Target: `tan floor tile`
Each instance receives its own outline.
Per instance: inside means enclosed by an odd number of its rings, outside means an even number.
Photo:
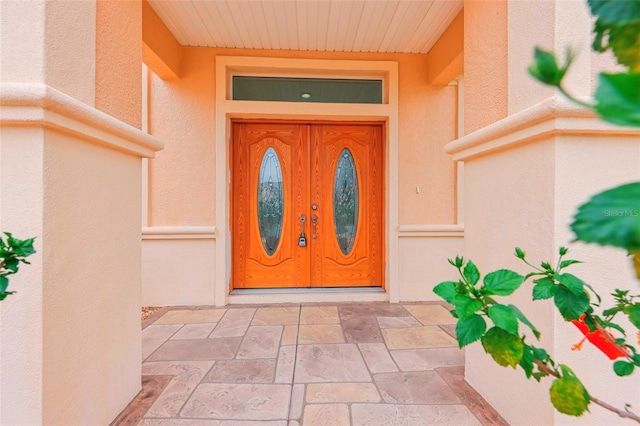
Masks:
[[[181,417],[187,417],[259,421],[264,420],[286,420],[288,416],[291,390],[291,385],[277,384],[239,384],[205,383],[197,387],[181,411]]]
[[[170,338],[174,340],[179,339],[202,339],[207,338],[217,323],[196,323],[194,324],[186,324],[175,334]]]
[[[429,349],[423,349],[403,350],[391,351],[391,355],[399,367],[403,371],[416,371],[431,370],[437,368],[443,367],[460,366],[464,365],[464,351],[458,348],[431,348]]]
[[[233,360],[223,360],[217,361],[205,377],[202,382],[231,383],[273,383],[275,367],[275,359],[261,359],[241,360],[235,359]]]
[[[418,372],[386,373],[374,375],[374,381],[382,397],[386,403],[399,404],[460,404],[461,400],[439,375],[434,371],[422,371]]]
[[[294,325],[285,325],[281,342],[282,345],[293,345],[297,344],[298,332],[298,324]]]
[[[371,377],[367,369],[363,359],[356,345],[352,344],[322,344],[320,345],[302,345],[298,347],[298,353],[296,359],[294,383],[331,382],[371,382]]]
[[[292,345],[288,346],[281,346],[280,349],[277,361],[276,373],[275,378],[275,383],[292,383],[293,379],[295,363],[296,347]]]
[[[213,361],[164,361],[160,362],[148,362],[143,364],[142,371],[144,375],[174,375],[174,377],[146,413],[144,417],[171,417],[175,416],[201,380],[213,364]]]
[[[378,402],[382,400],[374,383],[313,383],[307,385],[306,400],[307,403],[327,403],[336,402],[343,403],[366,402]]]
[[[235,358],[244,359],[276,358],[280,344],[281,334],[282,336],[283,326],[250,326],[247,331],[243,339],[237,354]]]
[[[300,324],[334,324],[340,322],[337,306],[303,306],[301,311]]]
[[[405,308],[417,319],[424,325],[449,324],[455,324],[457,321],[449,312],[446,308],[440,305],[404,305]]]
[[[244,335],[256,311],[256,308],[240,308],[238,309],[228,309],[224,316],[220,320],[210,335],[211,338],[226,337],[239,337]]]
[[[358,346],[362,354],[369,369],[372,373],[397,372],[398,368],[391,357],[384,343],[360,343]]]
[[[341,325],[339,324],[324,324],[320,325],[300,325],[298,343],[302,345],[307,344],[330,343],[344,343],[345,341]]]
[[[241,337],[228,337],[230,338],[206,339],[170,340],[165,343],[152,354],[147,360],[151,361],[193,360],[212,360],[231,359],[235,356],[241,341]]]
[[[399,349],[413,349],[437,347],[458,347],[457,340],[452,337],[437,326],[425,326],[423,327],[392,329],[382,329],[382,334],[387,346],[390,350]]]
[[[226,309],[198,309],[194,310],[169,310],[164,315],[154,322],[154,324],[182,324],[197,323],[218,322],[226,312]]]
[[[420,426],[425,425],[478,426],[482,425],[464,405],[405,405],[383,404],[353,404],[352,409],[353,425],[380,426],[388,426],[411,425]]]
[[[301,384],[293,385],[292,396],[289,418],[299,420],[302,415],[302,411],[304,403],[305,385]]]
[[[351,425],[348,405],[343,404],[321,404],[317,405],[307,405],[304,410],[303,425],[324,426],[328,425],[335,426],[349,426]]]
[[[251,325],[285,325],[296,324],[298,323],[300,306],[291,306],[289,307],[271,307],[259,308],[255,314]]]
[[[146,359],[182,327],[182,324],[164,325],[157,325],[153,324],[145,328],[142,332],[142,360]]]
[[[376,317],[372,316],[365,316],[361,317],[353,316],[346,319],[342,319],[341,324],[347,341],[351,343],[381,343],[384,341],[382,336],[380,330]]]
[[[419,327],[423,325],[423,324],[412,316],[406,317],[378,317],[377,320],[380,328],[396,328]]]

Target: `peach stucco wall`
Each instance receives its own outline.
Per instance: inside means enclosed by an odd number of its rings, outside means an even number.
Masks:
[[[454,168],[450,157],[443,152],[443,146],[456,137],[456,86],[433,87],[426,84],[427,60],[425,55],[395,54],[356,54],[332,52],[295,52],[238,49],[184,48],[183,50],[182,76],[180,80],[164,81],[154,75],[149,79],[150,107],[150,133],[164,141],[166,147],[149,165],[150,196],[149,221],[150,226],[205,225],[225,225],[215,223],[214,186],[214,123],[211,119],[215,111],[214,68],[216,55],[300,58],[397,61],[399,65],[399,152],[401,166],[398,178],[400,193],[400,223],[447,224],[454,223]]]
[[[504,0],[487,1],[483,0],[466,0],[464,7],[464,48],[465,92],[464,101],[465,105],[464,124],[465,133],[470,133],[496,121],[506,116],[508,111],[508,88],[507,83],[508,75],[507,52],[508,48],[507,29],[507,12],[508,2]]]
[[[526,71],[535,45],[562,53],[568,44],[576,48],[578,55],[567,77],[566,87],[575,95],[584,96],[593,92],[593,72],[603,64],[590,54],[591,22],[585,1],[465,1],[465,136],[446,147],[456,160],[465,161],[465,256],[473,260],[484,274],[501,267],[525,273],[529,270],[512,255],[515,246],[523,247],[532,263],[557,260],[557,247],[568,244],[575,259],[586,260],[584,264],[573,266],[571,270],[606,296],[614,287],[635,288],[631,269],[623,251],[570,243],[573,237],[568,228],[577,206],[602,189],[640,178],[640,149],[637,133],[604,123],[532,79]],[[512,425],[546,424],[586,424],[603,425],[626,424],[625,420],[592,404],[589,413],[579,418],[568,417],[554,410],[549,400],[549,379],[540,384],[524,379],[522,372],[497,366],[478,344],[466,349],[466,379]],[[514,296],[504,301],[517,304],[542,333],[541,346],[549,350],[556,361],[570,366],[595,397],[621,408],[626,402],[638,407],[640,378],[616,378],[606,357],[588,345],[580,352],[572,352],[570,347],[582,337],[574,327],[563,320],[549,300],[532,302],[529,282]]]
[[[158,153],[156,158],[149,161],[149,224],[153,226],[213,225],[215,221],[215,119],[215,81],[214,69],[215,57],[210,49],[202,48],[184,48],[183,52],[182,69],[182,78],[177,80],[164,81],[151,72],[149,80],[149,133],[157,137],[165,142],[165,149]]]
[[[36,253],[11,281],[10,290],[18,291],[1,302],[0,313],[0,425],[108,425],[140,389],[141,357],[140,310],[141,266],[141,157],[152,156],[162,145],[140,131],[140,25],[137,1],[107,2],[30,0],[32,1],[0,1],[0,230],[12,232],[19,238],[35,237]]]
[[[140,83],[142,68],[142,3],[138,1],[109,1],[101,0],[96,2],[96,30],[97,34],[95,52],[95,107],[100,110],[134,127],[141,128],[142,92]]]

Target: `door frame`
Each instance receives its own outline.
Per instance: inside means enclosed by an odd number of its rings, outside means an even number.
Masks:
[[[381,171],[384,178],[385,173],[384,168],[385,164],[384,160],[386,143],[385,136],[385,122],[381,121],[362,121],[292,120],[241,119],[235,118],[230,120],[232,124],[251,124],[284,125],[309,126],[309,130],[315,126],[324,126],[322,125],[347,127],[354,126],[362,126],[379,128],[381,131],[381,145],[377,154],[381,157],[382,163]],[[378,242],[381,249],[381,253],[378,260],[382,271],[381,284],[365,286],[361,285],[345,286],[347,288],[351,288],[368,287],[385,289],[385,258],[386,250],[384,249],[386,220],[384,220],[386,196],[384,182],[379,182],[373,187],[376,191],[380,191],[382,201],[379,212],[381,220],[380,228],[381,238]],[[307,131],[307,155],[302,156],[307,158],[308,173],[311,174],[313,160],[312,135],[313,131]],[[311,289],[334,288],[343,288],[342,286],[320,285],[314,285],[311,279],[308,286],[278,287],[270,288],[275,289],[287,288],[290,289]],[[234,204],[234,195],[233,191],[238,189],[235,182],[232,180],[230,186],[230,210],[233,214],[236,207]],[[235,135],[231,132],[229,145],[230,159],[230,166],[234,163],[233,153],[237,153],[233,146],[235,139]],[[231,231],[231,266],[234,267],[234,237]],[[308,252],[309,258],[308,273],[313,271],[313,256]],[[310,200],[312,197],[313,178],[310,178],[308,187]],[[312,235],[311,224],[308,224],[306,229],[307,237]],[[293,225],[294,235],[299,228],[296,221]],[[235,289],[233,281],[233,273],[231,273],[232,277],[230,285],[230,290]],[[303,211],[310,217],[313,211]],[[229,221],[232,225],[234,215],[231,216]],[[366,186],[361,188],[364,195]],[[364,176],[359,181],[364,181]],[[307,203],[303,207],[308,208]],[[310,240],[309,245],[314,244]],[[268,286],[263,289],[270,289]],[[368,157],[365,161],[369,161]]]
[[[335,302],[340,301],[399,301],[398,230],[399,224],[398,209],[398,64],[394,61],[370,61],[224,56],[216,56],[215,162],[216,238],[215,242],[214,305],[221,306],[231,303],[271,303],[319,301]],[[230,225],[231,203],[231,151],[231,123],[232,119],[262,119],[266,120],[380,122],[384,123],[384,180],[385,202],[383,207],[385,220],[384,241],[385,253],[384,292],[370,293],[355,292],[351,293],[301,293],[245,295],[232,295],[230,286],[231,278],[231,232]],[[300,77],[381,78],[383,82],[383,104],[331,104],[288,102],[234,101],[231,97],[233,75],[266,75],[288,77]]]

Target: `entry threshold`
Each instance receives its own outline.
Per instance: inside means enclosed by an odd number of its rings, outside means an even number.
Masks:
[[[230,295],[247,295],[270,294],[307,294],[330,293],[386,293],[381,287],[321,287],[323,288],[315,287],[310,287],[308,288],[274,288],[262,289],[264,288],[256,289],[235,289],[230,292]]]

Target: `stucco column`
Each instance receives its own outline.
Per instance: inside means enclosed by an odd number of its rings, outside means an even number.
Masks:
[[[9,289],[17,292],[0,303],[0,424],[108,424],[140,389],[140,225],[141,157],[150,157],[162,146],[159,142],[116,118],[94,108],[96,96],[96,5],[94,1],[34,1],[0,1],[0,231],[9,231],[19,238],[36,237],[36,255],[10,281]]]
[[[533,263],[556,260],[558,246],[569,246],[571,258],[586,261],[570,270],[606,296],[615,288],[638,288],[624,251],[570,243],[573,237],[568,228],[577,207],[598,191],[640,178],[640,141],[637,131],[604,123],[589,112],[567,101],[553,90],[537,83],[526,71],[536,45],[562,53],[568,44],[577,49],[577,57],[568,77],[567,89],[577,96],[587,96],[593,92],[593,75],[602,60],[590,53],[591,26],[586,1],[557,1],[527,2],[465,1],[465,122],[470,124],[470,133],[446,146],[456,161],[465,161],[465,257],[472,259],[484,274],[500,268],[508,268],[524,273],[529,272],[523,263],[513,256],[515,246],[521,247]],[[616,416],[592,404],[590,414],[578,419],[556,413],[549,400],[550,379],[540,383],[526,379],[521,371],[498,367],[477,343],[466,350],[466,379],[512,424],[617,424],[623,422]],[[640,407],[638,377],[619,379],[613,374],[609,360],[596,349],[586,344],[582,352],[571,352],[571,345],[578,342],[582,336],[576,328],[562,319],[550,301],[531,302],[530,282],[506,302],[517,304],[542,333],[542,341],[534,344],[548,349],[557,361],[571,366],[593,395],[619,407],[627,403]],[[496,49],[487,61],[484,45],[475,41],[488,39]]]

